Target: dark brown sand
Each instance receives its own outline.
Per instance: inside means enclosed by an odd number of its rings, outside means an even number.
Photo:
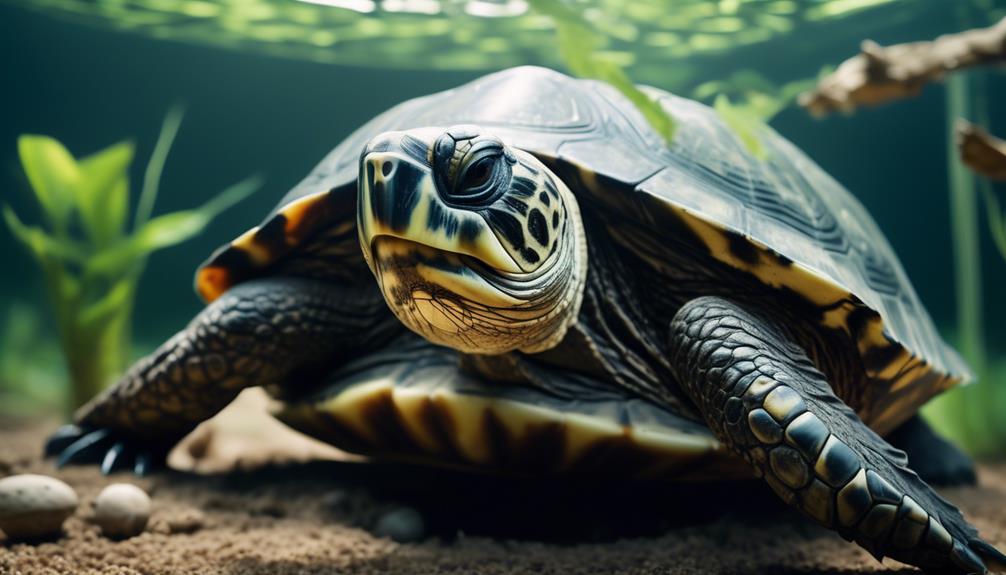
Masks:
[[[56,475],[75,487],[82,504],[59,540],[34,544],[12,543],[0,536],[0,575],[74,573],[127,575],[139,574],[530,573],[738,573],[856,573],[908,568],[887,559],[882,566],[866,553],[786,509],[758,482],[678,486],[591,481],[531,481],[503,480],[409,466],[338,461],[274,464],[209,476],[168,470],[140,480],[125,473],[103,478],[94,467],[73,467],[58,471],[38,454],[53,425],[0,423],[0,476],[28,472]],[[126,541],[108,541],[86,519],[91,501],[103,486],[116,481],[134,482],[150,492],[155,508],[147,532]],[[983,466],[980,487],[946,491],[990,542],[1006,549],[1006,465]],[[421,544],[400,544],[374,536],[370,530],[383,512],[407,505],[423,513],[429,534]],[[292,459],[303,457],[303,448]]]

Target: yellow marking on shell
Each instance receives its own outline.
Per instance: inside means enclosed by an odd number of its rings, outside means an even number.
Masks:
[[[464,456],[467,461],[477,464],[486,464],[491,462],[491,454],[488,442],[484,439],[483,424],[486,407],[485,403],[478,398],[456,394],[442,390],[437,390],[432,394],[431,399],[441,410],[449,414],[455,425],[453,441],[455,446]]]
[[[440,200],[430,173],[426,170],[420,182],[417,203],[409,215],[405,229],[397,231],[375,218],[370,198],[372,193],[368,181],[360,181],[361,193],[359,201],[363,211],[362,217],[361,236],[368,258],[372,243],[378,236],[387,236],[405,239],[445,251],[472,256],[499,270],[515,273],[524,272],[519,265],[502,246],[485,221],[478,215],[469,211],[440,206],[441,210],[462,221],[474,221],[480,230],[473,242],[462,238],[460,232],[448,235],[446,226],[441,225],[435,231],[428,226],[431,205]],[[410,162],[404,155],[389,153],[371,153],[366,160],[375,162],[374,182],[386,182],[381,167],[385,160],[393,157],[396,162]]]
[[[271,264],[314,232],[328,224],[329,216],[325,210],[329,191],[323,191],[307,195],[291,202],[279,210],[276,217],[281,215],[285,220],[284,224],[283,245],[270,247],[257,236],[263,226],[256,226],[246,231],[230,242],[229,247],[246,253],[253,267],[261,268]],[[207,303],[214,301],[236,283],[247,278],[239,274],[235,275],[230,268],[211,264],[199,268],[196,275],[196,290]],[[349,220],[338,225],[343,234],[347,230],[346,226],[354,226],[356,222]],[[273,252],[277,248],[281,249],[279,253]]]
[[[438,453],[444,448],[430,430],[424,419],[424,414],[431,402],[430,396],[423,390],[396,387],[392,392],[392,397],[395,405],[402,417],[402,421],[406,426],[409,437],[418,444],[421,448],[430,453]]]
[[[683,207],[673,206],[672,208],[688,226],[706,245],[715,258],[734,267],[753,274],[766,284],[775,287],[787,287],[799,293],[817,305],[822,306],[834,305],[850,297],[850,292],[839,287],[815,270],[798,262],[793,262],[787,266],[781,266],[767,255],[773,251],[762,243],[745,235],[745,239],[757,248],[758,262],[753,264],[745,261],[732,253],[727,236],[724,229],[705,220]]]
[[[211,266],[201,267],[197,272],[195,281],[196,291],[205,302],[209,303],[215,300],[223,294],[233,283],[228,269],[218,266]]]
[[[393,378],[389,376],[364,384],[351,387],[339,394],[323,402],[317,406],[319,410],[336,416],[339,421],[358,435],[372,442],[378,439],[370,423],[365,416],[365,411],[362,406],[368,404],[375,396],[391,392],[394,387]]]
[[[646,476],[658,475],[690,460],[710,455],[729,456],[721,443],[711,436],[690,434],[648,425],[627,428],[607,418],[559,410],[502,398],[458,393],[448,388],[398,387],[391,382],[398,376],[393,375],[349,387],[337,395],[312,406],[301,405],[285,409],[284,418],[323,430],[325,425],[322,419],[312,415],[310,411],[320,412],[335,420],[372,445],[381,454],[380,438],[375,431],[378,426],[368,419],[368,406],[389,396],[404,432],[423,453],[383,453],[396,456],[436,458],[446,452],[459,453],[469,465],[491,465],[502,463],[493,460],[492,443],[486,432],[486,417],[492,417],[501,425],[513,448],[527,444],[537,431],[550,426],[558,426],[564,437],[564,449],[551,468],[557,472],[572,468],[594,447],[608,440],[627,439],[636,449],[653,454],[653,465],[639,472]],[[431,430],[428,415],[431,404],[450,420],[450,445],[441,445],[441,439]]]
[[[779,265],[768,246],[750,237],[744,237],[756,250],[758,261],[752,264],[736,256],[730,249],[726,229],[681,206],[671,205],[671,209],[700,238],[715,258],[733,267],[750,273],[769,286],[790,289],[822,308],[827,308],[822,319],[822,325],[850,333],[849,317],[861,304],[855,304],[853,295],[829,278],[810,267],[795,261],[786,266]],[[867,351],[894,345],[901,347],[901,353],[895,354],[883,365],[866,365],[866,371],[868,378],[887,387],[876,396],[889,395],[912,386],[917,387],[912,392],[897,396],[878,413],[861,414],[870,426],[882,433],[891,429],[916,410],[926,399],[961,382],[963,378],[946,374],[936,385],[924,384],[932,367],[901,345],[893,343],[886,337],[882,318],[875,316],[868,320],[866,328],[855,342],[863,358]]]
[[[850,301],[846,301],[835,307],[828,310],[824,313],[821,324],[827,327],[835,329],[840,329],[849,333],[848,323],[850,315],[856,308],[856,304]]]
[[[268,250],[257,240],[256,236],[261,227],[255,226],[242,234],[231,242],[231,246],[247,253],[253,263],[257,266],[264,266],[272,261],[272,257]]]
[[[310,218],[313,211],[322,209],[328,192],[312,194],[298,199],[291,202],[279,211],[286,219],[284,229],[284,235],[287,245],[292,246],[298,245],[313,229],[310,224],[314,222]]]

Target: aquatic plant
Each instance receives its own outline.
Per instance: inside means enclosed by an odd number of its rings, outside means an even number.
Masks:
[[[214,2],[202,0],[34,0],[18,4],[59,18],[162,39],[261,52],[273,55],[343,65],[391,68],[458,70],[492,70],[521,64],[562,65],[551,38],[558,23],[536,2],[521,0],[237,0]],[[882,22],[892,22],[911,14],[944,9],[945,0],[637,0],[629,3],[598,0],[550,0],[553,4],[575,13],[607,39],[603,57],[629,70],[635,80],[673,91],[691,84],[705,67],[701,59],[803,37],[813,40],[806,50],[824,50],[848,39],[848,27],[832,25],[839,21],[859,29],[875,29]]]
[[[0,418],[24,417],[42,413],[52,413],[60,409],[68,388],[58,346],[45,332],[42,319],[36,308],[26,302],[14,301],[7,307],[5,320],[0,329]]]
[[[200,233],[216,215],[250,194],[258,185],[258,178],[249,178],[230,187],[198,208],[152,217],[161,172],[183,114],[176,108],[167,115],[144,177],[141,193],[130,226],[128,170],[134,156],[134,145],[127,140],[85,157],[75,159],[57,139],[38,135],[22,135],[18,141],[19,159],[42,214],[43,225],[26,225],[8,204],[3,207],[3,217],[15,237],[28,248],[42,270],[71,384],[73,405],[82,405],[121,372],[131,358],[130,327],[137,284],[149,253],[184,241]]]
[[[815,78],[797,80],[777,85],[754,70],[739,70],[724,79],[702,83],[693,90],[692,97],[701,100],[712,101],[714,109],[745,147],[757,158],[766,160],[767,154],[759,136],[759,127],[771,121],[776,115],[796,101],[797,97],[815,84]]]

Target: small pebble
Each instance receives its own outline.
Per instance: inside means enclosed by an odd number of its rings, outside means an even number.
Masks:
[[[46,537],[59,533],[65,520],[74,513],[78,505],[78,499],[74,490],[64,482],[48,476],[25,474],[0,479],[0,529],[12,540],[19,540]]]
[[[397,542],[402,543],[418,542],[424,538],[426,529],[424,520],[421,514],[413,508],[407,507],[402,507],[385,512],[377,521],[374,532],[378,537],[387,537]]]
[[[128,538],[142,533],[146,527],[151,511],[151,502],[149,497],[142,489],[130,484],[119,483],[106,486],[94,501],[94,513],[93,520],[101,529],[104,535],[111,538]]]

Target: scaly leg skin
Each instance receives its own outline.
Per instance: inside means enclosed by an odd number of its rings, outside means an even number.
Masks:
[[[57,464],[100,462],[104,474],[119,468],[131,468],[139,475],[162,463],[169,449],[188,432],[230,403],[243,388],[269,384],[287,390],[316,382],[328,371],[353,356],[356,351],[377,345],[391,335],[397,325],[377,291],[337,286],[317,281],[282,277],[253,280],[234,287],[198,314],[189,325],[154,352],[136,363],[118,382],[77,411],[74,425],[64,426],[50,438],[45,453],[58,456]]]
[[[677,377],[723,443],[746,458],[785,502],[871,552],[878,560],[886,556],[938,573],[983,573],[1006,566],[1006,556],[978,537],[976,529],[965,521],[958,509],[938,495],[907,466],[907,458],[867,427],[846,404],[839,399],[800,346],[794,342],[784,326],[718,297],[704,297],[689,302],[674,316],[670,332],[671,360]]]

